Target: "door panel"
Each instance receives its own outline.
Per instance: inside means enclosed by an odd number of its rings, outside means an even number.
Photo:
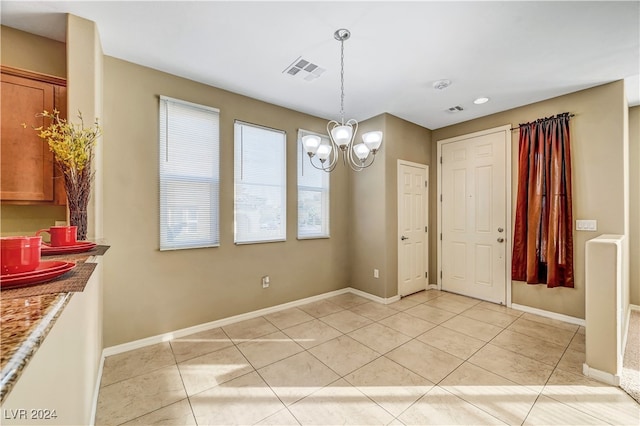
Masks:
[[[425,183],[427,179],[427,167],[420,165],[411,165],[399,162],[398,167],[398,291],[401,297],[427,288],[427,280],[425,274],[427,270],[427,258],[428,254],[427,245],[427,189]]]
[[[441,171],[442,187],[441,211],[442,251],[442,289],[498,303],[506,303],[506,262],[504,254],[506,242],[504,230],[506,226],[506,184],[505,165],[506,139],[505,132],[502,131],[441,144],[442,162]]]

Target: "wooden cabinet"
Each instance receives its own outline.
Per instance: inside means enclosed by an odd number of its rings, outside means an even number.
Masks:
[[[43,111],[59,110],[64,117],[66,113],[66,82],[62,79],[2,66],[0,75],[1,85],[1,125],[0,168],[0,198],[3,203],[24,204],[66,204],[63,179],[55,168],[53,155],[50,151],[46,142],[37,136],[37,132],[32,128],[50,124],[48,120],[36,116]]]

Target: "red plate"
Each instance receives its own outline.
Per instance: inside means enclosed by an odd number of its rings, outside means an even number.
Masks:
[[[40,274],[46,272],[53,272],[54,270],[63,269],[67,267],[69,262],[61,261],[41,261],[36,269],[32,271],[12,274],[4,274],[0,275],[0,278],[5,279],[11,279]]]
[[[68,272],[74,268],[76,264],[72,262],[41,262],[41,266],[48,263],[64,263],[64,265],[57,265],[48,269],[42,269],[20,274],[9,274],[0,276],[0,287],[5,288],[17,287],[40,283],[48,281],[60,276]]]
[[[93,242],[87,241],[78,241],[77,244],[69,246],[63,246],[53,247],[47,244],[43,243],[41,247],[41,255],[47,255],[66,254],[79,253],[88,251],[94,248],[97,244]]]

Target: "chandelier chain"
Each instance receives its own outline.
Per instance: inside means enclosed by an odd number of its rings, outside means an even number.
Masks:
[[[344,96],[345,98],[344,89],[344,39],[341,39],[341,94],[341,119],[343,125],[344,123]]]

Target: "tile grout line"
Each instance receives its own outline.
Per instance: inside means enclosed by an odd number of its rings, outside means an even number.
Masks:
[[[228,333],[221,327],[219,327],[232,345],[192,357],[181,361],[185,362],[198,357],[217,352],[232,346],[242,355],[246,362],[253,370],[227,381],[234,380],[247,375],[255,371],[262,381],[268,386],[270,390],[278,399],[291,416],[299,423],[301,423],[289,408],[299,402],[338,381],[343,380],[352,387],[356,389],[360,394],[390,415],[394,419],[399,421],[399,417],[418,402],[434,388],[442,383],[448,377],[466,363],[473,365],[491,374],[494,374],[518,385],[530,389],[528,386],[519,384],[506,377],[488,370],[469,361],[472,357],[494,340],[506,330],[533,339],[540,339],[534,336],[529,336],[507,328],[523,317],[524,313],[518,315],[515,319],[505,326],[499,325],[464,315],[464,313],[472,309],[483,309],[494,312],[504,314],[504,313],[481,307],[482,301],[478,301],[474,304],[469,306],[460,312],[454,312],[438,306],[427,303],[445,297],[450,293],[446,293],[417,303],[402,310],[397,310],[389,315],[376,319],[358,313],[351,310],[368,303],[374,303],[369,301],[354,304],[348,307],[343,306],[333,302],[328,299],[326,301],[340,308],[340,310],[324,315],[317,317],[297,306],[291,309],[297,309],[312,317],[299,323],[285,327],[281,327],[264,315],[256,318],[262,318],[290,340],[298,345],[301,351],[265,365],[259,368],[265,368],[276,363],[293,357],[302,353],[306,352],[321,363],[325,367],[337,374],[338,379],[330,383],[319,388],[310,394],[296,400],[289,406],[281,399],[254,365],[249,360],[239,347],[240,344],[263,337],[272,333],[269,333],[246,340],[237,342],[229,337]],[[431,380],[392,359],[386,357],[386,355],[400,347],[412,341],[417,341],[430,347],[462,360],[462,362],[438,382],[433,384],[428,391],[422,394],[401,412],[396,416],[363,392],[355,385],[350,382],[347,378],[348,376],[383,357],[388,360],[413,373],[433,383]],[[483,341],[483,345],[474,351],[469,356],[464,359],[447,351],[431,345],[418,339],[421,336],[449,321],[457,317],[460,317],[496,327],[502,329],[488,341]],[[348,337],[377,354],[375,358],[352,371],[343,375],[335,371],[312,353],[312,349],[330,341],[343,336]],[[422,320],[432,324],[434,324],[410,313],[406,312],[421,305],[442,310],[449,313],[454,314],[453,317],[434,325],[432,328],[415,336],[410,335],[380,322],[390,317],[403,313]],[[375,324],[389,329],[410,339],[390,349],[383,353],[373,348],[368,344],[353,338],[349,334]],[[295,339],[285,332],[285,329],[295,327],[312,322],[317,319],[324,325],[339,332],[340,335],[314,346],[307,348],[299,344]],[[358,327],[346,333],[338,329],[323,320],[325,317],[345,311],[349,311],[350,313],[367,319],[368,323]],[[524,418],[523,423],[527,419],[533,409],[539,400],[552,375],[557,371],[566,371],[558,368],[559,364],[567,352],[571,344],[580,331],[580,327],[576,327],[569,341],[565,346],[560,357],[556,362],[553,369],[538,393],[534,402],[529,408],[527,414]],[[183,375],[179,367],[173,346],[170,341],[167,342],[172,353],[173,363],[178,370],[182,385],[194,419],[198,424],[191,402],[190,397],[186,392],[186,388]],[[171,366],[166,365],[141,374],[129,377],[100,388],[100,390],[117,383]],[[486,413],[492,417],[502,421],[497,417],[472,403],[461,398],[443,388],[446,392]],[[173,404],[183,401],[183,398],[172,403],[136,417],[125,421],[125,423],[152,413],[162,409]],[[518,352],[514,352],[508,348],[504,348],[497,346],[515,354],[537,361],[535,358],[531,358]],[[540,323],[563,331],[569,331],[554,325],[542,322]],[[262,421],[284,410],[282,409],[260,420]],[[221,383],[197,393],[205,392],[218,386],[223,383]],[[551,398],[555,401],[571,408],[573,407]],[[587,415],[591,415],[579,409],[577,410]],[[451,301],[457,302],[454,298]],[[528,320],[533,322],[537,321]],[[461,334],[468,336],[464,333]]]

